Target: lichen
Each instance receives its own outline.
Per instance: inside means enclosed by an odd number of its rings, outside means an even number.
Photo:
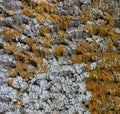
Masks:
[[[57,57],[63,55],[63,54],[65,50],[66,49],[62,46],[55,46],[54,49],[54,55]]]
[[[19,35],[19,34],[20,33],[15,30],[8,27],[4,27],[3,30],[3,34],[5,39],[8,39],[16,37]]]
[[[88,20],[92,19],[91,18],[90,11],[89,9],[85,7],[85,9],[84,7],[82,12],[80,12],[79,17],[80,21],[82,24],[86,24]]]
[[[88,41],[84,38],[80,38],[80,42],[75,41],[74,43],[77,43],[76,47],[74,52],[67,52],[69,55],[73,64],[82,63],[86,63],[86,68],[90,75],[86,80],[86,89],[91,92],[92,95],[88,102],[88,107],[91,113],[91,114],[106,113],[113,112],[118,113],[120,108],[119,106],[120,102],[119,95],[120,87],[119,89],[120,75],[120,56],[118,51],[120,48],[120,46],[116,45],[117,40],[120,38],[120,34],[115,32],[112,27],[120,28],[119,23],[119,19],[116,21],[115,17],[117,17],[119,12],[118,8],[113,6],[115,6],[116,2],[112,0],[106,0],[104,3],[99,0],[91,0],[90,7],[87,7],[87,5],[83,5],[80,12],[78,16],[81,24],[84,30],[83,33],[87,34],[90,38],[94,38],[94,36],[98,36],[105,42],[106,50],[100,48],[100,44],[96,40]],[[22,32],[26,29],[25,24],[20,26],[15,25],[12,23],[8,23],[7,27],[3,27],[3,32],[0,33],[4,38],[4,44],[3,49],[9,51],[15,58],[16,63],[15,68],[11,68],[8,72],[8,75],[12,78],[18,75],[27,80],[31,79],[35,74],[47,73],[49,69],[49,65],[42,60],[45,58],[49,58],[51,53],[58,59],[66,54],[67,49],[71,48],[72,46],[65,47],[64,45],[69,45],[68,41],[73,42],[74,38],[70,39],[67,35],[68,25],[69,27],[70,21],[74,18],[70,14],[68,15],[57,14],[55,8],[55,4],[60,0],[52,0],[52,4],[42,0],[43,1],[29,0],[22,0],[23,5],[21,11],[24,15],[26,17],[32,20],[35,19],[42,24],[37,25],[35,29],[37,33],[34,38]],[[16,41],[15,41],[20,34],[23,34],[25,38],[20,43],[24,46],[26,46],[26,48],[18,46]],[[14,16],[15,12],[11,10],[3,9],[4,13],[8,16]],[[47,25],[44,21],[46,22],[55,23],[54,27],[46,26]],[[8,80],[8,85],[12,87],[13,80]],[[22,100],[18,99],[17,105],[22,105]],[[93,68],[91,63],[96,63],[96,66]],[[93,57],[97,57],[98,59],[94,61]],[[2,16],[0,16],[1,21],[2,20]]]
[[[5,8],[3,8],[3,10],[5,13],[6,14],[9,16],[11,16],[15,15],[15,12],[11,10],[9,10]]]

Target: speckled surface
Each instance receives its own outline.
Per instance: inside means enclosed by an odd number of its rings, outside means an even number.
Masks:
[[[120,110],[120,72],[120,12],[119,1],[107,0],[103,2],[102,0],[37,0],[0,0],[0,113],[3,114],[90,114],[88,113],[95,114],[102,113],[119,114]]]

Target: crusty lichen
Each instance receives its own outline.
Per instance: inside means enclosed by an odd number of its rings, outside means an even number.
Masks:
[[[15,12],[11,10],[9,10],[5,8],[3,8],[4,13],[8,15],[8,16],[12,16],[15,15]]]
[[[8,72],[8,75],[12,77],[13,76],[19,75],[24,78],[26,79],[30,79],[31,77],[35,75],[36,72],[39,73],[47,72],[48,68],[49,69],[47,64],[43,62],[43,58],[48,57],[49,57],[50,54],[49,49],[52,48],[52,44],[49,41],[55,37],[51,35],[48,35],[48,32],[50,32],[50,28],[47,26],[43,24],[44,25],[38,25],[36,28],[36,32],[38,33],[37,38],[32,38],[25,35],[25,37],[22,42],[23,43],[27,45],[28,46],[24,49],[20,49],[16,42],[16,38],[26,29],[25,24],[20,26],[15,25],[12,23],[10,23],[9,27],[4,27],[3,30],[3,35],[5,39],[10,39],[5,41],[8,41],[4,43],[4,50],[10,51],[14,56],[16,61],[16,66]],[[22,0],[23,5],[21,10],[23,14],[29,17],[30,18],[36,18],[38,22],[39,21],[42,19],[48,19],[51,21],[58,23],[54,28],[57,33],[60,37],[66,37],[66,35],[65,31],[67,28],[69,24],[72,17],[73,16],[70,16],[58,15],[54,12],[55,8],[54,4],[50,4],[46,1],[40,1],[30,0],[29,2],[26,0]],[[64,47],[62,46],[55,46],[54,51],[55,56],[62,56],[64,51]],[[14,12],[10,10],[4,9],[4,12],[10,16],[14,16],[15,14]],[[38,44],[40,47],[36,46],[36,44],[38,40],[42,41],[42,44]],[[42,50],[41,47],[45,47]],[[54,3],[56,2],[54,1],[53,1]],[[61,43],[61,42],[62,41],[58,42]]]
[[[120,107],[119,106],[118,104],[120,104],[120,99],[117,97],[119,93],[119,78],[115,79],[117,77],[119,77],[120,73],[120,66],[119,62],[120,56],[117,51],[117,50],[114,49],[114,44],[117,39],[119,39],[120,34],[116,33],[115,32],[112,28],[115,22],[113,16],[110,11],[109,7],[104,7],[103,5],[102,10],[105,10],[106,12],[105,14],[100,16],[101,17],[96,17],[97,20],[94,22],[88,23],[84,26],[84,30],[90,34],[92,36],[96,35],[102,37],[104,40],[107,46],[107,51],[99,52],[99,51],[97,52],[95,51],[97,48],[89,54],[92,56],[97,56],[101,61],[97,66],[96,68],[92,69],[91,70],[90,63],[91,62],[87,62],[90,64],[87,66],[86,67],[89,72],[90,72],[90,76],[86,79],[86,89],[92,93],[92,96],[90,100],[88,101],[89,109],[91,113],[107,113],[118,112]],[[99,6],[104,3],[102,3],[95,0],[94,0],[92,4],[90,5],[94,8],[100,7]],[[85,53],[80,44],[80,46],[77,47],[77,52],[81,52],[81,53],[85,54]],[[108,4],[111,6],[110,4],[107,0],[107,4],[104,6],[108,6]],[[95,19],[95,14],[93,18]],[[83,56],[78,55],[80,56],[79,58]],[[89,47],[89,43],[87,46]],[[117,99],[118,101],[115,100]]]
[[[19,34],[20,33],[15,30],[8,27],[4,27],[3,30],[3,32],[4,38],[8,39],[16,37],[19,35]]]
[[[62,46],[55,46],[54,49],[54,54],[56,57],[61,56],[62,56],[65,50],[66,49]]]
[[[85,63],[87,64],[86,68],[90,75],[86,80],[86,86],[87,90],[91,92],[92,96],[88,103],[88,108],[92,114],[96,113],[101,113],[118,112],[120,108],[119,106],[120,102],[119,96],[120,68],[120,56],[117,50],[120,49],[119,46],[115,47],[115,42],[120,38],[120,34],[116,32],[111,28],[116,27],[120,28],[119,23],[119,18],[117,22],[114,18],[118,16],[119,11],[117,7],[114,7],[116,3],[112,0],[106,0],[104,3],[99,0],[91,0],[90,7],[84,6],[80,12],[78,16],[85,32],[89,34],[90,37],[97,36],[101,37],[104,41],[107,48],[106,50],[99,50],[99,43],[94,40],[90,42],[86,41],[85,39],[80,41],[76,47],[75,51],[73,55],[71,55],[71,60],[73,64],[81,63]],[[52,23],[56,23],[52,29],[48,26],[43,23],[37,26],[36,29],[37,34],[35,39],[31,37],[25,36],[23,43],[28,46],[24,49],[19,49],[16,42],[13,40],[21,34],[25,28],[25,25],[17,26],[9,23],[9,27],[3,27],[3,34],[4,38],[7,42],[4,43],[4,50],[10,51],[14,55],[16,62],[15,68],[11,69],[8,73],[9,76],[12,77],[19,75],[27,80],[33,77],[37,73],[43,73],[48,71],[49,67],[48,63],[43,62],[43,58],[49,58],[50,50],[54,51],[54,57],[58,58],[64,55],[64,52],[68,49],[63,46],[69,43],[66,42],[67,33],[66,31],[73,16],[69,15],[58,15],[55,11],[55,5],[59,0],[52,0],[53,5],[46,1],[42,1],[36,2],[36,0],[22,0],[23,5],[21,11],[25,16],[31,19],[35,19],[39,22],[42,20],[48,20]],[[7,16],[14,16],[16,12],[6,9],[3,10]],[[91,64],[94,60],[92,58],[97,56],[98,60],[94,62],[96,63],[96,67],[93,69]],[[12,86],[12,80],[8,80],[9,86]],[[55,32],[56,38],[54,40],[54,35],[51,31]],[[21,100],[18,99],[18,104],[22,104]],[[55,42],[55,44],[51,44],[51,40]]]
[[[82,12],[80,12],[79,17],[80,21],[82,24],[86,24],[89,19],[90,21],[91,17],[90,10],[89,9],[85,7],[85,9],[84,7]]]

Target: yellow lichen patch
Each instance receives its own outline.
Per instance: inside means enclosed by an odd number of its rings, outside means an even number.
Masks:
[[[86,54],[82,55],[83,54],[79,54],[77,55],[73,55],[71,56],[71,60],[73,64],[80,63],[87,63],[88,64],[91,59],[91,57],[94,55],[90,54]]]
[[[0,17],[1,20],[3,18],[1,14]]]
[[[85,25],[84,30],[90,33],[92,36],[98,34],[98,32],[99,32],[96,24],[92,23],[87,23],[89,24]]]
[[[45,26],[41,26],[41,32],[39,34],[43,36],[46,36],[47,31],[48,33],[49,28],[48,27],[44,25]]]
[[[24,52],[21,52],[17,53],[17,51],[14,55],[17,61],[20,61],[24,63],[25,61],[29,61],[31,58],[29,54],[28,56],[28,54]]]
[[[56,0],[51,0],[55,3],[58,1]]]
[[[60,36],[60,37],[64,38],[68,35],[63,31],[59,31],[58,33]]]
[[[11,16],[15,15],[14,11],[6,9],[7,8],[3,8],[3,10],[7,15]]]
[[[76,48],[76,55],[73,55],[71,58],[72,63],[87,63],[86,69],[89,71],[90,75],[87,79],[86,77],[86,86],[87,90],[91,92],[92,96],[88,102],[90,112],[92,113],[96,112],[97,113],[103,113],[108,110],[111,111],[114,109],[116,111],[120,110],[117,108],[116,104],[119,104],[114,100],[115,96],[119,94],[119,80],[118,75],[120,75],[120,66],[119,61],[120,57],[117,51],[115,50],[114,49],[114,43],[118,37],[119,39],[118,34],[114,33],[114,32],[111,28],[114,22],[114,20],[106,17],[104,17],[104,19],[106,18],[106,22],[102,20],[98,20],[99,24],[97,23],[87,23],[89,24],[85,25],[84,30],[91,34],[91,36],[96,35],[100,36],[105,39],[104,40],[106,44],[107,48],[107,51],[96,51],[98,47],[98,45],[96,41],[88,42],[84,40],[82,40],[78,46]],[[91,65],[90,64],[93,56],[97,56],[101,62],[93,69],[91,69]]]
[[[17,46],[15,42],[10,42],[12,43],[5,43],[3,48],[8,51],[12,52],[14,55],[16,51],[17,53]]]
[[[91,0],[91,6],[94,8],[98,8],[99,4],[98,0]]]
[[[23,102],[22,98],[17,98],[17,101],[15,105],[17,107],[21,106],[23,103]]]
[[[16,66],[16,73],[20,75],[22,78],[29,79],[36,73],[34,71],[33,73],[32,69],[28,69],[30,68],[25,64],[21,62],[17,61]]]
[[[50,18],[48,18],[54,21],[60,21],[60,17],[59,19],[60,16],[56,14],[51,14]]]
[[[54,6],[53,5],[46,2],[46,1],[42,1],[37,3],[36,11],[41,14],[45,12],[46,13],[53,13],[54,9]]]
[[[21,31],[25,30],[25,25],[18,26],[16,25],[12,25],[15,30],[19,32],[23,32]]]
[[[90,73],[90,77],[88,79],[87,77],[86,83],[87,81],[86,86],[86,88],[92,93],[92,97],[91,98],[88,102],[89,104],[89,108],[92,114],[93,111],[98,112],[102,111],[100,112],[103,113],[105,109],[106,110],[110,110],[114,109],[116,111],[120,110],[117,108],[115,109],[116,106],[115,103],[117,104],[115,100],[114,101],[115,96],[119,94],[119,92],[118,92],[120,88],[119,89],[119,84],[118,84],[114,82],[114,78],[113,78],[114,76],[111,71],[107,70],[98,70],[100,69],[96,70],[98,69],[95,70]],[[113,103],[113,107],[112,109],[108,106],[107,105],[108,101],[111,105],[112,101],[114,104]],[[108,99],[112,96],[114,98],[110,99]],[[93,101],[96,105],[94,107]],[[104,107],[104,108],[101,107],[105,106]],[[99,102],[100,101],[102,102]]]
[[[89,34],[93,36],[94,35],[98,35],[105,38],[109,36],[112,37],[114,37],[114,39],[119,37],[120,34],[115,33],[115,31],[111,29],[111,28],[114,23],[114,19],[110,16],[103,16],[103,19],[105,20],[100,19],[99,18],[97,23],[88,23],[88,24],[84,26],[84,29],[85,31],[91,33]]]
[[[72,63],[74,64],[81,63],[82,62],[82,58],[81,55],[73,55],[71,58]]]
[[[114,24],[114,18],[112,16],[108,15],[109,16],[103,16],[103,19],[107,21],[107,24],[111,25],[110,26]]]
[[[12,69],[8,71],[8,75],[11,77],[12,77],[16,76],[16,72],[15,69]]]
[[[27,71],[28,68],[27,65],[24,64],[24,63],[17,61],[16,66],[16,72],[18,72],[18,73],[22,71]]]
[[[22,49],[21,48],[17,46],[16,41],[13,39],[11,39],[8,41],[9,42],[4,44],[4,49],[11,52],[14,56],[16,61],[16,64],[15,69],[13,69],[8,72],[9,76],[19,75],[24,78],[28,80],[30,78],[37,72],[41,72],[41,73],[45,72],[49,69],[47,63],[45,63],[43,62],[43,58],[48,57],[51,53],[48,49],[52,47],[52,44],[50,44],[50,40],[55,36],[49,36],[50,29],[49,27],[43,24],[36,27],[36,32],[38,32],[38,37],[36,38],[25,37],[24,41],[23,41],[27,46],[26,48]],[[66,36],[65,30],[66,30],[69,24],[72,17],[73,16],[68,15],[68,16],[61,15],[57,15],[54,11],[55,10],[55,6],[54,5],[42,0],[43,1],[38,1],[38,2],[34,0],[30,0],[29,2],[26,0],[22,0],[23,5],[22,8],[22,12],[25,16],[26,15],[31,18],[37,18],[39,22],[42,19],[47,19],[54,22],[58,23],[54,29],[57,30],[58,35],[62,38],[65,38]],[[25,29],[25,26],[23,25],[19,26],[15,25],[11,24],[13,25],[9,25],[13,28],[5,27],[4,28],[3,32],[4,38],[15,38]],[[55,56],[62,56],[65,50],[63,46],[55,46],[54,50],[55,54]],[[43,43],[41,44],[36,45],[37,40],[36,39],[40,37],[41,42]],[[5,9],[7,13],[11,16],[13,14]],[[65,41],[62,40],[62,43],[60,40],[59,44],[65,44]],[[42,47],[46,48],[45,50],[40,48]]]
[[[72,16],[68,16],[70,15],[66,16],[59,16],[58,22],[61,23],[57,25],[56,28],[58,31],[61,30],[66,30],[66,28],[67,28],[69,24],[71,19],[72,19]]]
[[[42,67],[40,64],[39,67],[40,65],[38,72],[37,70],[37,74],[48,73],[49,69],[49,67],[47,63],[42,63]]]
[[[32,46],[32,44],[36,43],[36,40],[28,37],[26,37],[25,40],[26,43],[30,45],[31,44]]]
[[[98,44],[95,40],[91,42],[87,42],[86,40],[82,40],[78,46],[76,46],[76,53],[87,54],[87,53],[91,53],[92,55],[92,51],[93,52],[97,49],[98,45]]]
[[[23,3],[24,3],[22,11],[24,14],[32,18],[35,17],[39,20],[41,19],[45,19],[47,17],[45,16],[51,15],[54,11],[54,5],[51,4],[47,2],[42,0],[43,1],[37,1],[39,2],[32,1],[34,0],[29,1],[29,4],[28,2],[24,0]]]
[[[71,58],[72,63],[75,63],[73,64],[78,63],[79,63],[83,62],[88,63],[90,62],[92,57],[95,56],[101,57],[103,55],[99,55],[101,54],[95,52],[96,48],[97,50],[98,44],[96,41],[88,42],[86,40],[82,40],[79,45],[76,46],[76,55],[73,55]]]
[[[43,44],[46,46],[51,47],[51,43],[50,45],[49,40],[45,39]]]
[[[30,7],[26,5],[24,5],[24,8],[22,10],[23,14],[24,14],[32,18],[36,17],[35,16],[35,10]]]
[[[12,87],[13,81],[13,79],[8,79],[7,84],[8,82],[8,85]]]
[[[65,50],[66,49],[62,46],[55,46],[54,49],[54,55],[57,57],[63,55],[63,54]]]
[[[36,16],[36,19],[41,20],[41,19],[45,19],[46,18],[42,15],[38,14],[34,15]]]
[[[76,48],[76,52],[78,53],[85,54],[87,53],[87,50],[83,47],[80,45],[79,44]]]
[[[81,23],[83,24],[87,23],[87,21],[91,19],[90,10],[88,8],[84,8],[82,12],[80,12],[79,17]]]
[[[13,29],[6,27],[3,28],[3,32],[4,38],[8,39],[6,38],[13,38],[18,36],[20,34],[18,32]]]

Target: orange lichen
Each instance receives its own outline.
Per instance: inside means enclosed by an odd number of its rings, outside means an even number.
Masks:
[[[23,99],[21,98],[17,98],[17,101],[15,105],[17,107],[21,106],[23,103]]]
[[[15,69],[12,69],[8,71],[8,75],[11,77],[12,77],[16,76],[16,72]]]
[[[38,6],[36,7],[36,11],[41,14],[42,13],[53,13],[54,9],[54,6],[53,5],[46,2],[46,1],[42,1],[37,3]]]
[[[41,26],[41,32],[39,34],[42,36],[46,36],[47,31],[48,33],[49,28],[48,27],[44,25],[45,26]]]
[[[36,17],[35,16],[35,9],[34,11],[31,7],[25,6],[24,5],[24,9],[22,9],[23,14],[24,14],[32,18]]]
[[[109,4],[107,0],[105,4],[104,2],[99,2],[99,0],[92,0],[90,4],[93,9],[92,11],[84,6],[81,8],[83,8],[79,15],[80,22],[87,25],[84,26],[84,31],[88,32],[91,36],[91,37],[95,35],[103,38],[108,49],[104,51],[98,51],[99,44],[95,40],[90,42],[82,39],[76,47],[74,55],[71,56],[71,60],[73,64],[80,63],[84,63],[89,64],[85,67],[89,72],[90,76],[86,80],[86,89],[92,93],[92,98],[88,101],[89,109],[92,114],[104,113],[106,114],[112,111],[118,112],[120,108],[119,106],[120,100],[118,96],[120,90],[119,85],[120,79],[119,74],[120,76],[120,56],[117,51],[118,47],[115,50],[114,44],[117,39],[119,39],[120,34],[115,32],[112,28],[114,26],[115,22],[111,13],[118,12],[111,7],[111,0]],[[49,65],[43,62],[43,58],[48,58],[51,53],[50,49],[54,46],[54,53],[55,57],[63,56],[66,48],[62,45],[66,44],[67,39],[63,39],[67,37],[66,30],[72,18],[72,15],[60,15],[56,14],[54,5],[49,3],[45,1],[37,2],[34,0],[22,0],[23,5],[22,10],[23,14],[28,16],[30,18],[36,18],[38,22],[42,19],[57,23],[53,29],[58,36],[56,40],[54,45],[49,41],[54,40],[54,36],[50,36],[51,34],[51,28],[48,27],[43,23],[37,27],[36,26],[36,31],[39,35],[35,38],[25,37],[24,42],[27,46],[26,49],[22,49],[20,50],[15,42],[10,39],[17,37],[26,27],[22,25],[21,27],[14,25],[11,26],[11,28],[5,27],[3,29],[3,33],[5,39],[9,38],[10,41],[4,43],[4,49],[11,52],[14,56],[16,61],[16,65],[14,69],[12,69],[8,72],[9,76],[19,75],[27,80],[33,77],[37,73],[46,73],[49,69]],[[92,68],[91,64],[94,60],[93,61],[93,56],[98,58],[96,67]],[[6,9],[3,10],[7,15],[12,16],[14,15],[14,12]],[[100,11],[104,11],[104,14],[97,12],[97,7]],[[8,83],[12,87],[12,80],[9,80]],[[53,0],[53,3],[55,3],[59,0]],[[41,45],[36,41],[40,40]],[[110,11],[107,11],[110,6],[111,8]],[[19,104],[21,104],[21,99]],[[116,26],[119,27],[119,25]]]
[[[69,16],[59,16],[59,19],[58,20],[60,24],[57,25],[56,28],[58,31],[61,30],[66,30],[66,28],[67,28],[69,24],[71,19],[72,19],[72,16],[68,15]]]
[[[4,49],[13,53],[13,55],[16,51],[17,53],[17,44],[15,42],[11,42],[9,43],[5,43],[4,45]]]
[[[82,59],[81,55],[73,55],[71,58],[71,60],[73,64],[80,63],[81,63]]]
[[[20,33],[24,31],[22,30],[25,30],[25,25],[18,26],[16,25],[12,25],[13,28]]]
[[[1,14],[0,17],[1,20],[3,18]]]
[[[89,24],[85,25],[84,30],[88,32],[93,36],[93,35],[97,35],[98,33],[98,29],[96,24],[92,23],[87,23]]]
[[[83,47],[80,45],[79,44],[76,48],[76,52],[78,53],[85,54],[87,53],[87,50]]]
[[[8,79],[7,84],[8,82],[8,85],[12,87],[13,81],[13,79]]]
[[[107,47],[107,51],[104,52],[100,51],[96,51],[98,47],[98,43],[96,41],[88,42],[84,40],[83,39],[77,47],[76,45],[76,55],[72,55],[71,59],[72,63],[76,64],[77,63],[87,63],[86,69],[89,71],[90,75],[87,79],[86,77],[86,89],[92,93],[92,96],[90,100],[88,101],[89,109],[91,113],[103,113],[106,111],[112,111],[114,108],[114,111],[118,111],[120,109],[115,105],[118,104],[114,99],[119,93],[119,84],[118,84],[120,79],[118,78],[120,74],[120,66],[119,61],[120,57],[117,51],[118,50],[114,50],[114,44],[117,39],[119,39],[119,36],[120,34],[116,33],[112,29],[114,22],[114,20],[112,16],[107,14],[107,15],[95,17],[95,15],[94,14],[94,18],[97,19],[96,22],[88,22],[86,21],[90,21],[93,17],[89,18],[90,14],[90,11],[88,16],[85,21],[84,19],[82,22],[82,17],[80,18],[81,20],[80,20],[83,24],[87,23],[85,26],[84,25],[84,30],[90,34],[92,36],[96,35],[101,37],[103,38],[105,42]],[[93,69],[91,69],[91,65],[92,59],[90,59],[94,56],[97,56],[101,62]],[[92,3],[93,7],[95,8],[99,7],[99,3]],[[112,98],[109,97],[113,96],[112,97]],[[83,13],[82,11],[81,14]]]
[[[120,57],[118,53],[113,47],[114,47],[114,43],[115,39],[119,38],[118,35],[111,30],[111,27],[114,22],[114,20],[112,19],[110,19],[107,24],[101,20],[100,25],[94,24],[94,23],[86,25],[84,29],[90,33],[92,35],[96,35],[96,34],[104,38],[105,41],[107,45],[107,52],[101,52],[103,53],[97,52],[92,53],[94,54],[91,54],[92,56],[95,55],[99,57],[102,62],[100,62],[94,70],[90,70],[92,69],[88,67],[87,70],[89,70],[90,74],[90,75],[86,80],[86,86],[87,90],[91,92],[92,93],[92,97],[91,98],[88,102],[89,106],[89,110],[91,111],[91,113],[97,112],[95,113],[104,113],[104,111],[111,110],[119,111],[118,110],[120,109],[116,108],[115,109],[116,105],[114,105],[116,101],[114,100],[115,96],[119,94],[118,92],[119,90],[119,85],[115,82],[114,81],[115,75],[113,72],[117,72],[116,74],[119,75],[120,73],[115,67],[120,68],[120,66],[117,61],[118,61]],[[107,99],[112,96],[114,97],[111,99]],[[91,47],[89,45],[88,43],[87,47]],[[97,47],[96,43],[95,46],[96,47]],[[94,52],[96,50],[95,48]],[[96,30],[97,32],[94,31]],[[109,106],[108,104],[109,101]],[[112,103],[114,104],[111,104]]]
[[[60,31],[57,33],[61,36],[60,37],[64,38],[68,35],[64,32],[62,31]]]
[[[58,1],[56,0],[51,0],[55,3]]]
[[[36,44],[36,40],[28,37],[26,37],[25,40],[26,43],[30,45],[34,44],[35,42]]]
[[[94,8],[98,8],[99,4],[98,0],[91,0],[91,6]]]
[[[48,39],[45,39],[43,44],[48,47],[51,47],[51,44],[50,44]]]
[[[13,29],[7,28],[9,27],[5,27],[4,26],[3,31],[4,38],[11,38],[16,37],[20,34],[18,32]]]
[[[63,54],[65,50],[66,49],[62,46],[55,46],[54,49],[54,55],[57,57],[63,55]]]
[[[7,8],[3,8],[3,10],[7,15],[11,16],[15,15],[14,11],[6,9]]]
[[[88,22],[87,21],[91,19],[90,10],[88,8],[84,8],[82,12],[80,12],[79,16],[80,22],[84,24]]]
[[[92,97],[91,98],[88,102],[89,104],[89,108],[92,113],[93,111],[100,112],[104,112],[104,110],[102,110],[103,105],[105,109],[106,110],[110,110],[110,107],[107,107],[107,103],[112,101],[111,100],[113,100],[113,103],[117,102],[114,100],[114,95],[115,96],[119,94],[119,85],[112,80],[114,80],[112,72],[108,70],[97,70],[97,69],[93,71],[90,73],[90,77],[85,81],[89,81],[87,82],[86,83],[86,88],[92,93]],[[97,104],[95,108],[92,102],[95,102]],[[109,99],[107,98],[111,96],[113,96],[113,98],[111,99]],[[102,102],[97,102],[97,101],[101,101]],[[100,84],[101,86],[98,85]],[[114,109],[117,110],[119,109]]]

